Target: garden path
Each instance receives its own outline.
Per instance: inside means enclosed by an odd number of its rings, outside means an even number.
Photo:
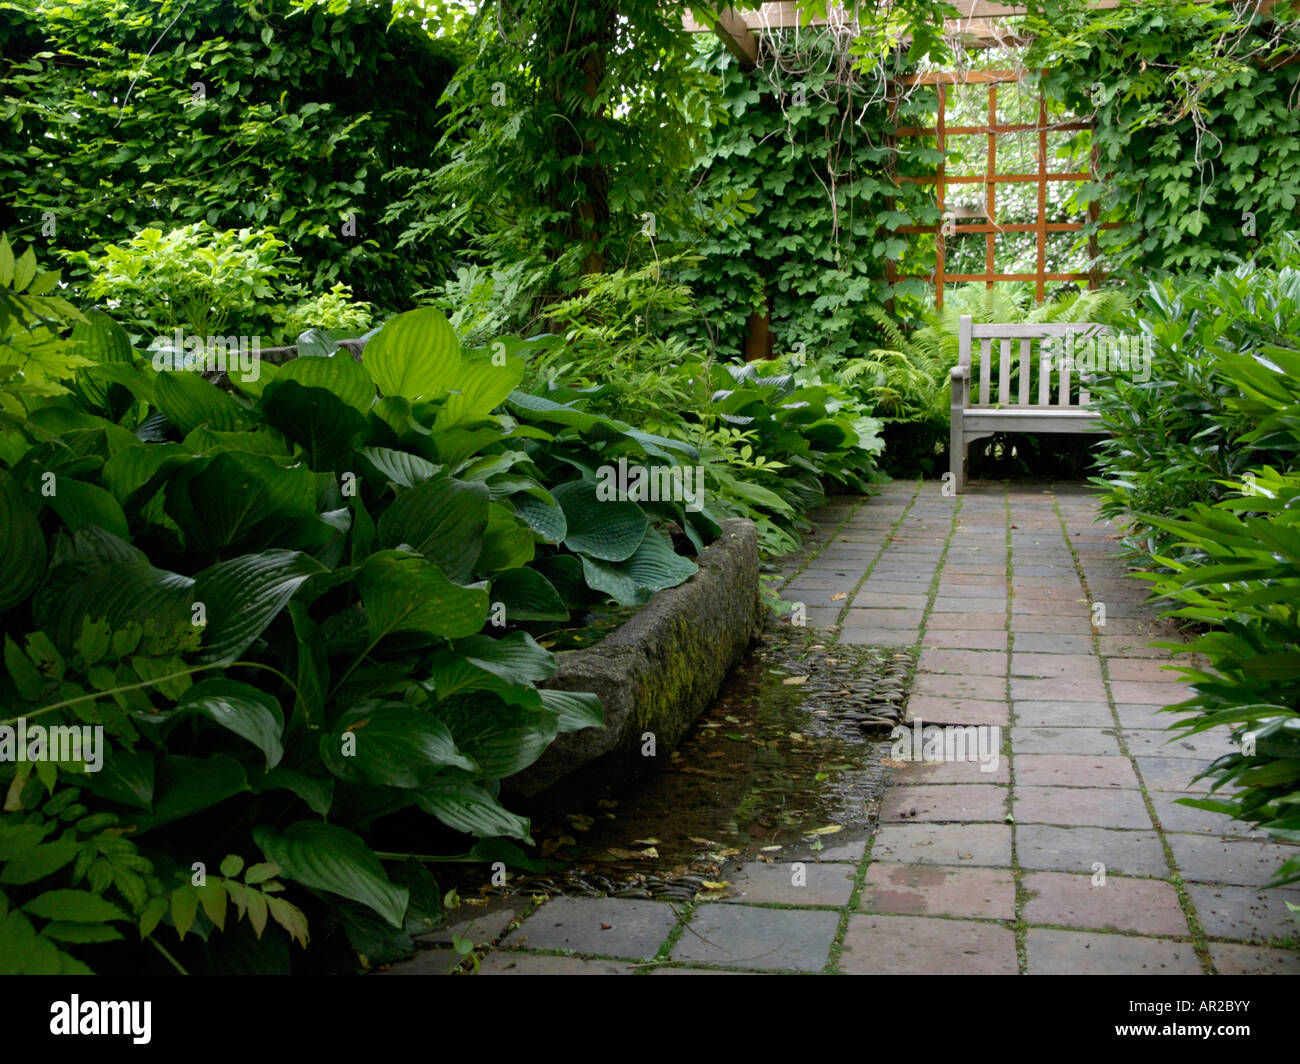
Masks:
[[[807,622],[841,643],[920,648],[907,708],[914,732],[931,726],[995,728],[997,762],[898,760],[871,840],[837,847],[831,837],[814,863],[755,862],[729,875],[731,898],[681,908],[649,900],[553,898],[512,928],[509,909],[481,919],[472,935],[487,946],[482,973],[703,973],[708,970],[848,973],[1300,973],[1300,925],[1284,902],[1300,903],[1300,888],[1263,889],[1287,851],[1228,818],[1174,803],[1207,788],[1192,777],[1230,747],[1226,731],[1170,740],[1161,708],[1186,696],[1166,652],[1146,644],[1178,636],[1143,601],[1143,586],[1125,575],[1113,529],[1098,521],[1094,502],[1080,485],[975,483],[962,497],[944,496],[938,482],[897,482],[869,499],[837,498],[818,514],[819,530],[799,555],[783,560],[783,598],[806,604]],[[433,947],[394,972],[445,972],[450,951]],[[918,748],[937,733],[919,731]]]

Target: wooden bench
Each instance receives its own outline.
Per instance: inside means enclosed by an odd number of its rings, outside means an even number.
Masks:
[[[1098,414],[1087,408],[1091,397],[1080,381],[1072,390],[1070,359],[1053,360],[1051,347],[1061,348],[1069,334],[1095,335],[1106,330],[1097,323],[1057,324],[975,324],[969,314],[960,318],[958,364],[951,371],[950,467],[958,493],[965,488],[969,444],[999,432],[1058,433],[1102,433]],[[979,340],[978,402],[973,402],[973,346]],[[1000,341],[995,378],[992,344]],[[1014,391],[1012,382],[1017,354],[1020,368]],[[1013,341],[1018,341],[1018,351],[1013,351]]]

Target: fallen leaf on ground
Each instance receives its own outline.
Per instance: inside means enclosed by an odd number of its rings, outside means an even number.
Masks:
[[[809,677],[806,675],[801,675],[799,676],[790,676],[783,679],[782,684],[785,685],[800,685],[805,684]]]
[[[832,601],[839,601],[843,600],[847,598],[847,593],[842,592],[840,593],[831,594],[830,599]]]
[[[834,824],[815,829],[808,833],[809,835],[823,836],[833,834],[843,830],[843,825]]]

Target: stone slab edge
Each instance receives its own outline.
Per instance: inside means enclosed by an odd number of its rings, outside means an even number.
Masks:
[[[557,670],[541,687],[597,693],[604,704],[606,726],[559,735],[535,764],[502,783],[508,791],[527,796],[535,794],[580,769],[600,762],[602,766],[637,771],[660,765],[717,693],[731,668],[741,659],[762,625],[756,529],[747,518],[722,521],[720,537],[699,554],[699,572],[683,584],[660,592],[611,635],[591,647],[559,653]],[[650,759],[641,754],[644,732],[654,733],[656,756]]]

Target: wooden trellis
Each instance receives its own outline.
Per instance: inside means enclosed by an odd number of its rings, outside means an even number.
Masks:
[[[1076,281],[1096,289],[1102,276],[1094,267],[1089,272],[1049,270],[1048,233],[1082,233],[1084,221],[1048,221],[1048,186],[1052,183],[1082,183],[1094,179],[1091,172],[1050,171],[1048,163],[1048,132],[1076,132],[1091,128],[1091,123],[1079,121],[1049,122],[1045,101],[1039,96],[1036,122],[998,122],[998,86],[1020,82],[1023,74],[1013,71],[931,72],[903,79],[904,86],[934,85],[937,96],[936,124],[932,127],[899,127],[897,137],[934,137],[941,152],[947,152],[948,138],[961,135],[986,136],[987,148],[984,174],[949,174],[946,161],[941,161],[934,175],[900,176],[898,181],[934,183],[936,202],[943,220],[933,225],[908,225],[896,231],[907,234],[932,233],[935,237],[935,272],[922,278],[936,284],[936,304],[942,307],[944,287],[947,282],[981,281],[990,287],[997,281],[1033,282],[1037,301],[1044,300],[1048,281]],[[985,84],[988,97],[987,122],[951,126],[947,122],[949,86]],[[1037,216],[1030,222],[998,222],[998,188],[1013,183],[1037,184]],[[1035,269],[1031,272],[1010,272],[998,269],[997,235],[1007,233],[1029,233],[1035,236],[1036,250]],[[1036,167],[1030,172],[1000,170],[998,162],[998,136],[1019,133],[1037,133]],[[985,256],[983,272],[952,272],[946,269],[946,239],[965,234],[985,235]],[[962,220],[948,210],[952,185],[983,184],[984,208],[982,221]],[[1089,236],[1089,259],[1095,263],[1097,252],[1095,236]],[[1097,222],[1096,203],[1089,206],[1089,222]],[[918,275],[894,275],[892,279]]]

